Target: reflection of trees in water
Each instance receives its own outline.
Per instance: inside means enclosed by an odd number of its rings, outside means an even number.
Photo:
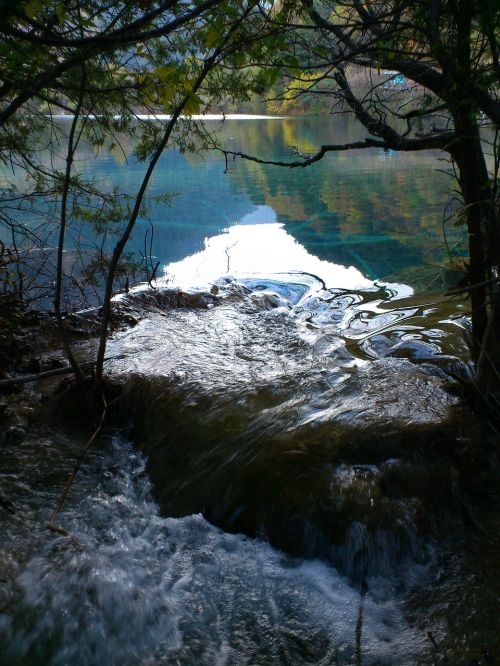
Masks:
[[[178,193],[169,209],[163,204],[152,204],[151,219],[155,227],[155,253],[163,263],[178,260],[203,248],[204,238],[222,233],[223,229],[239,221],[257,205],[269,205],[296,240],[320,258],[345,265],[353,265],[371,277],[384,277],[421,264],[441,263],[445,255],[442,233],[442,203],[450,196],[450,184],[446,176],[435,171],[442,165],[432,154],[385,154],[378,151],[368,151],[333,154],[308,169],[287,170],[238,160],[229,164],[229,173],[224,175],[224,158],[216,152],[199,155],[181,155],[175,151],[167,151],[162,157],[159,169],[152,183],[150,194],[154,195],[166,190]],[[245,120],[207,123],[210,130],[218,130],[220,146],[266,157],[293,159],[292,147],[304,153],[315,151],[320,144],[356,140],[364,136],[348,117],[302,117],[279,120]],[[93,146],[82,144],[78,156],[78,164],[87,176],[95,174],[100,186],[111,190],[118,185],[122,191],[133,192],[144,169],[132,156],[131,141],[122,144],[125,152],[116,147],[111,150],[103,149],[96,155]],[[31,225],[49,225],[54,201],[38,204],[39,214],[32,213]],[[89,224],[71,234],[91,247],[95,241]],[[130,249],[142,249],[145,224],[138,224]]]
[[[441,264],[446,257],[442,226],[443,204],[451,195],[451,181],[446,175],[437,171],[442,165],[433,154],[394,154],[374,150],[336,154],[308,168],[291,170],[239,161],[230,168],[230,179],[240,187],[244,182],[253,202],[271,206],[277,213],[278,219],[297,240],[321,258],[344,264],[353,264],[372,277],[383,277],[420,264]],[[312,118],[242,124],[236,141],[231,142],[231,148],[266,157],[292,158],[291,146],[303,152],[314,152],[321,143],[350,141],[361,138],[355,133],[356,126],[347,118]]]

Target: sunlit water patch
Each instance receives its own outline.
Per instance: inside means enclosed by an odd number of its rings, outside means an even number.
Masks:
[[[144,284],[115,299],[130,310],[136,307],[140,323],[134,330],[115,337],[111,347],[123,360],[109,365],[113,372],[128,372],[196,379],[198,386],[211,390],[218,384],[225,386],[276,381],[298,375],[297,391],[302,381],[309,385],[320,376],[329,383],[328,374],[333,370],[354,375],[365,362],[390,358],[409,359],[418,363],[431,361],[453,373],[456,364],[458,374],[467,374],[466,320],[462,303],[413,297],[413,290],[406,285],[377,283],[366,279],[359,270],[320,259],[306,250],[278,222],[254,223],[253,217],[248,224],[234,225],[223,233],[205,239],[203,250],[164,267],[164,276],[150,285]],[[185,307],[160,313],[162,293],[178,289],[199,293],[198,308]]]
[[[238,277],[253,275],[288,274],[294,271],[318,276],[329,286],[344,288],[359,288],[371,286],[371,281],[367,280],[359,270],[353,267],[345,267],[322,260],[310,253],[284,230],[284,225],[273,222],[266,224],[245,224],[245,218],[241,224],[230,227],[225,233],[205,239],[205,249],[178,262],[169,264],[165,269],[165,278],[169,284],[185,289],[207,287],[226,274]]]

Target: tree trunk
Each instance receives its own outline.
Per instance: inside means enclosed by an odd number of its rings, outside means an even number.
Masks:
[[[498,251],[489,178],[480,139],[477,123],[473,113],[467,108],[462,108],[454,114],[455,129],[459,138],[450,150],[458,166],[460,174],[460,186],[463,198],[468,235],[469,255],[469,263],[468,276],[470,285],[480,285],[492,276],[492,269],[497,263],[496,255]],[[487,294],[487,286],[478,286],[471,290],[472,328],[473,343],[472,348],[472,355],[474,362],[478,362],[481,352],[482,345],[488,324]]]
[[[472,357],[476,365],[475,386],[480,397],[481,402],[486,405],[490,415],[495,420],[500,420],[500,305],[499,284],[493,280],[499,275],[500,253],[499,231],[500,215],[495,209],[487,168],[481,144],[478,126],[473,111],[464,106],[454,114],[455,126],[459,139],[451,150],[460,172],[460,186],[464,202],[469,244],[469,284],[472,288],[470,292],[472,315]],[[484,282],[488,284],[474,287]]]
[[[489,320],[477,366],[476,378],[476,385],[479,393],[487,406],[489,414],[496,424],[500,424],[500,296],[500,283],[498,279],[500,275],[498,262],[494,266],[494,275],[497,279],[490,293],[490,313]],[[497,205],[495,219],[497,233],[500,226],[500,206]],[[496,251],[500,250],[497,240]]]
[[[477,370],[475,380],[475,384],[483,402],[486,404],[490,417],[498,424],[500,424],[500,346],[499,342],[500,324],[500,296],[497,294],[493,301],[487,328],[483,342],[481,353],[477,365]]]

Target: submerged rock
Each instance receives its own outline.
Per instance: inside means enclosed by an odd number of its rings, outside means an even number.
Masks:
[[[337,418],[313,420],[291,426],[293,409],[285,403],[258,409],[267,396],[261,394],[242,405],[218,400],[197,402],[159,379],[128,378],[123,405],[132,423],[135,440],[148,457],[148,468],[160,506],[165,515],[180,516],[199,512],[224,529],[262,537],[294,555],[324,557],[355,577],[389,572],[396,562],[409,555],[418,560],[425,556],[425,542],[434,537],[448,535],[462,528],[459,473],[451,462],[463,445],[464,415],[450,415],[432,423],[414,395],[417,418],[428,418],[428,422],[412,422],[409,417],[370,419],[370,410],[350,410]]]
[[[320,298],[311,307],[300,294],[298,304],[275,297],[277,307],[270,309],[260,287],[258,300],[249,288],[235,292],[213,309],[176,308],[166,314],[150,311],[134,330],[110,342],[110,356],[122,357],[110,367],[110,378],[122,392],[120,420],[130,423],[135,441],[148,456],[148,468],[161,509],[166,515],[181,516],[199,512],[224,529],[267,538],[272,544],[294,554],[326,558],[356,578],[388,571],[405,556],[424,559],[428,540],[459,532],[462,525],[460,473],[455,464],[474,427],[469,414],[461,408],[458,396],[447,391],[450,380],[441,363],[388,356],[367,360],[360,342],[358,356],[352,341],[361,329],[355,312],[340,311],[341,306],[363,308],[362,298]],[[402,317],[376,314],[385,330],[391,320],[400,327]],[[365,317],[363,333],[382,335]],[[304,311],[315,312],[315,322],[301,316]]]

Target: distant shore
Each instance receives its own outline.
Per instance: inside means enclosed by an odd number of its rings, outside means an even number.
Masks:
[[[255,114],[198,114],[189,116],[185,115],[179,117],[182,119],[189,118],[195,120],[220,121],[225,120],[279,120],[284,118],[286,116],[278,116]],[[162,121],[171,119],[171,115],[165,114],[135,114],[135,118],[139,120],[158,120]],[[71,119],[75,117],[71,114],[52,114],[50,117],[54,119]],[[98,116],[92,115],[87,116],[88,119],[94,119]],[[120,119],[122,115],[115,115],[114,119]]]

